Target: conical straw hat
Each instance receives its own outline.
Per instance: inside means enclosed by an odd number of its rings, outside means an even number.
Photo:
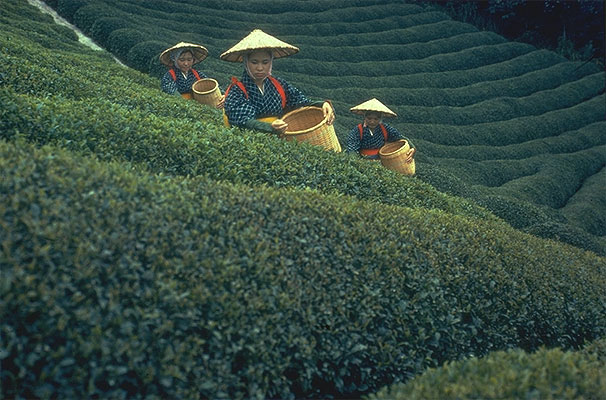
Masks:
[[[384,116],[397,117],[397,114],[391,110],[378,100],[375,98],[369,100],[354,107],[350,108],[350,111],[356,114],[360,114],[362,115],[369,111],[379,112]]]
[[[221,54],[220,58],[225,61],[236,62],[243,62],[243,55],[254,50],[267,49],[272,51],[274,58],[286,57],[297,53],[299,49],[268,34],[259,29],[255,29],[248,35],[234,46],[228,50]]]
[[[205,59],[208,55],[208,50],[204,47],[200,45],[185,42],[181,42],[167,49],[162,52],[159,58],[162,63],[168,66],[173,66],[173,62],[170,58],[171,52],[174,50],[187,48],[187,49],[191,50],[194,58],[194,64],[198,63]]]

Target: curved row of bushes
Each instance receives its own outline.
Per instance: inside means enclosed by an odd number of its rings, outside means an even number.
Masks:
[[[437,158],[462,159],[474,161],[497,160],[507,160],[526,159],[541,154],[549,154],[570,153],[606,144],[606,137],[602,134],[606,128],[606,121],[598,121],[580,128],[545,138],[530,140],[519,143],[502,146],[476,145],[466,146],[445,146],[424,141],[423,148]]]
[[[604,80],[604,75],[600,72],[564,84],[556,88],[539,91],[523,97],[495,97],[462,107],[454,107],[442,105],[434,106],[421,106],[407,105],[405,99],[400,99],[399,109],[405,116],[408,123],[441,124],[451,127],[462,126],[469,126],[499,122],[506,122],[510,120],[543,115],[547,113],[565,110],[596,99],[601,99],[604,95],[604,88],[600,85]],[[438,98],[441,94],[436,90],[433,97]]]
[[[448,160],[455,151],[457,157],[482,160],[491,159],[482,155],[485,149],[488,155],[500,149],[509,148],[513,159],[528,158],[516,154],[516,145],[531,140],[526,151],[543,139],[552,142],[553,136],[543,136],[545,127],[552,134],[582,129],[587,110],[593,110],[598,122],[602,117],[601,105],[598,101],[588,108],[563,110],[536,118],[518,119],[501,124],[487,124],[459,127],[440,125],[407,124],[408,113],[394,107],[401,117],[392,122],[421,148],[417,155],[418,178],[450,193],[464,196],[480,203],[515,226],[537,232],[542,236],[562,240],[604,254],[599,241],[574,228],[565,229],[566,219],[557,212],[548,212],[549,218],[544,218],[545,212],[536,210],[536,206],[491,195],[479,190],[471,190],[467,184],[463,190],[454,184],[456,170]],[[100,67],[90,68],[100,60],[110,59],[101,53],[80,50],[81,55],[60,51],[53,54],[34,46],[24,45],[22,40],[13,37],[2,61],[7,67],[4,75],[20,93],[35,93],[41,97],[57,94],[75,99],[103,96],[110,101],[164,117],[187,118],[198,121],[205,114],[211,119],[220,120],[217,114],[202,107],[178,107],[179,101],[148,101],[156,95],[157,81],[112,64],[113,68]],[[468,80],[475,75],[490,79],[483,71],[493,75],[495,85],[499,85],[498,70],[503,70],[506,75],[543,68],[543,60],[551,58],[552,52],[534,51],[528,54],[490,68],[484,67],[463,71],[458,76],[453,72],[444,74],[456,84],[458,79]],[[351,98],[349,103],[333,100],[338,112],[336,130],[342,144],[352,126],[360,122],[359,118],[348,112],[355,99]],[[469,130],[476,141],[481,135],[491,139],[500,147],[466,147],[466,141],[461,137]],[[545,68],[547,75],[559,70],[563,73],[580,65],[573,63],[560,63],[560,56],[553,58],[556,68]],[[278,184],[299,184],[295,178],[287,180],[256,172],[252,175],[264,183],[274,178]],[[595,226],[594,219],[587,220],[588,213],[579,211],[571,221],[581,227]],[[241,65],[209,60],[203,66],[227,66],[238,76],[241,72]],[[578,135],[571,142],[563,143],[562,151],[568,152],[589,148],[583,143],[578,149],[572,145],[582,138]],[[449,155],[448,146],[438,145],[442,130],[449,141],[459,138]],[[481,164],[474,164],[471,168],[478,171],[481,176],[489,176],[492,170]],[[498,173],[505,179],[510,180],[520,176],[519,172],[506,167],[508,174]],[[410,75],[426,81],[431,77],[439,78],[440,74]],[[575,71],[584,77],[592,70],[588,65]],[[38,60],[35,64],[19,56],[26,53]],[[330,84],[347,78],[333,77],[322,81]],[[309,80],[299,86],[304,90],[316,82]],[[134,56],[145,58],[146,49],[136,45],[142,51]],[[589,134],[592,142],[601,141],[591,130]],[[514,140],[510,146],[503,147],[502,143],[510,137]],[[14,32],[27,33],[17,28],[20,24],[11,24]],[[545,122],[560,114],[555,124]],[[557,153],[558,147],[551,147],[547,154]],[[532,131],[536,137],[532,140],[525,135]],[[163,44],[154,42],[158,53]],[[524,208],[525,212],[515,212],[518,206]],[[324,171],[323,167],[314,166],[315,171]],[[446,153],[435,152],[441,146]],[[366,171],[365,166],[360,165],[359,172]],[[360,190],[345,189],[351,194]],[[469,179],[468,172],[459,176]],[[428,136],[420,134],[427,128]],[[254,158],[265,153],[254,153]],[[348,163],[338,168],[349,168]],[[329,177],[333,172],[322,172]],[[271,163],[270,169],[275,169],[275,163]],[[282,166],[274,172],[284,171]],[[310,182],[309,175],[303,182]],[[268,166],[264,160],[260,165]],[[31,81],[38,83],[32,87]],[[105,81],[109,85],[99,85]],[[453,85],[444,80],[447,86]],[[351,177],[355,182],[357,175]],[[252,166],[258,161],[251,161]]]
[[[395,15],[412,15],[424,12],[424,8],[417,5],[394,1],[388,2],[374,2],[362,1],[358,4],[348,3],[335,3],[323,10],[318,10],[315,6],[311,9],[309,4],[293,4],[286,12],[272,13],[273,9],[280,6],[279,2],[265,3],[257,8],[246,7],[246,10],[238,6],[245,3],[230,3],[227,7],[216,7],[216,4],[205,2],[190,3],[179,1],[115,1],[115,7],[120,11],[149,18],[166,19],[178,18],[174,15],[179,13],[180,22],[198,24],[201,18],[210,18],[222,25],[226,20],[237,26],[252,20],[260,24],[280,25],[295,19],[299,24],[332,23],[337,19],[342,22],[357,23],[369,22]]]
[[[401,88],[402,93],[406,93],[409,89],[456,88],[487,82],[496,84],[502,79],[510,79],[540,70],[547,69],[555,65],[565,63],[565,59],[557,54],[543,50],[536,50],[501,62],[463,70],[424,73],[398,74],[382,77],[375,77],[343,75],[335,76],[320,81],[306,74],[294,73],[286,71],[280,71],[281,74],[297,82],[305,82],[305,86],[314,85],[322,89],[334,90],[344,87],[372,88],[381,94],[383,89],[390,89],[396,87]],[[218,65],[222,65],[212,59],[204,62],[212,64],[212,69],[216,70]],[[578,68],[582,63],[570,63]],[[594,70],[590,66],[588,70]]]
[[[570,221],[574,221],[579,225],[586,224],[588,220],[587,231],[595,235],[602,236],[606,236],[606,216],[601,212],[606,206],[606,200],[603,195],[604,184],[606,176],[606,168],[602,168],[602,170],[584,181],[582,185],[561,210],[563,215]]]
[[[514,346],[531,350],[542,345],[569,348],[604,335],[605,317],[606,259],[574,248],[524,235],[499,222],[487,222],[421,208],[414,209],[363,202],[341,195],[327,195],[308,190],[277,190],[260,186],[235,186],[202,177],[184,178],[154,175],[125,163],[99,162],[53,147],[36,148],[19,140],[0,143],[0,167],[7,177],[0,182],[1,237],[4,256],[1,317],[2,345],[2,388],[7,397],[175,397],[284,398],[329,396],[350,397],[372,392],[396,380],[404,380],[448,360]]]
[[[265,15],[280,14],[290,12],[299,12],[316,13],[327,12],[338,9],[349,9],[353,7],[371,7],[375,5],[383,6],[388,5],[400,6],[400,2],[380,0],[337,0],[330,3],[320,3],[300,2],[295,4],[285,0],[272,2],[270,7],[267,6],[267,2],[263,0],[242,1],[238,0],[227,2],[219,0],[204,1],[204,7],[215,10],[232,11],[238,11],[253,14]],[[50,6],[60,11],[60,13],[70,17],[81,7],[87,4],[88,0],[44,0]],[[168,1],[152,1],[140,2],[148,5],[149,8],[168,11],[174,11],[176,6],[174,2]],[[178,3],[178,5],[189,4],[189,7],[200,7],[200,2],[193,0],[185,0]],[[407,5],[407,8],[414,11],[417,6]]]
[[[573,63],[560,63],[544,69],[539,69],[509,78],[492,81],[484,81],[454,88],[432,87],[414,88],[392,87],[381,87],[372,89],[380,93],[382,101],[393,109],[397,109],[400,105],[409,106],[435,107],[439,106],[462,107],[502,97],[523,98],[541,92],[545,95],[552,95],[546,90],[565,90],[567,84],[580,85],[577,81],[593,74],[597,80],[600,76],[595,66],[588,64],[582,67]],[[301,80],[305,86],[306,92],[313,96],[346,99],[368,98],[368,87],[358,86],[343,88],[324,88],[320,85],[325,81],[332,81],[332,78],[324,79],[320,82],[309,77]],[[417,77],[426,79],[434,74],[427,74],[424,78],[420,73]],[[524,101],[535,101],[535,98],[528,98]],[[358,77],[358,81],[365,81]]]
[[[472,358],[450,363],[436,369],[431,369],[405,384],[394,385],[368,397],[374,400],[387,399],[391,400],[444,399],[473,399],[478,398],[491,399],[514,398],[555,398],[559,399],[600,398],[606,397],[606,360],[604,356],[606,345],[605,340],[599,340],[580,351],[563,351],[559,349],[541,349],[531,354],[518,350],[500,351],[483,358]]]
[[[512,129],[517,133],[524,134],[513,138],[522,142],[528,141],[527,136],[535,143],[541,126],[550,126],[544,124],[543,118],[524,119],[523,123],[538,124],[530,129],[536,131],[528,136],[525,126],[519,124],[524,113],[540,114],[555,107],[564,107],[567,99],[569,105],[588,96],[584,91],[570,92],[568,85],[583,86],[586,82],[590,90],[601,92],[601,77],[598,73],[592,77],[586,76],[596,69],[589,65],[581,66],[573,63],[560,63],[558,59],[554,58],[556,68],[545,68],[550,63],[544,63],[553,53],[541,51],[533,52],[503,63],[491,64],[462,71],[450,71],[449,78],[452,82],[443,81],[449,87],[453,86],[452,81],[465,79],[465,75],[472,77],[482,77],[481,83],[471,87],[459,87],[456,93],[462,99],[455,102],[448,94],[452,93],[435,90],[429,91],[421,89],[416,92],[397,90],[390,97],[390,89],[381,89],[378,96],[394,107],[401,117],[398,121],[404,120],[408,123],[425,122],[421,125],[399,127],[429,151],[434,143],[442,143],[442,130],[449,139],[448,144],[457,144],[461,154],[474,154],[476,149],[467,150],[461,147],[467,143],[465,136],[477,137],[480,133],[502,145],[500,141],[507,129]],[[372,86],[373,78],[356,79],[337,77],[325,78],[320,80],[283,70],[282,65],[276,65],[284,77],[295,77],[310,94],[320,98],[332,98],[339,113],[339,118],[337,123],[338,135],[343,143],[350,126],[358,124],[358,118],[348,114],[348,109],[352,104],[366,99],[364,91],[348,89],[335,91],[327,88],[332,86],[348,84]],[[159,53],[166,44],[159,42],[141,42],[131,48],[127,58],[142,63],[146,62],[145,54]],[[214,60],[209,60],[202,66],[211,70],[221,71],[226,80],[229,75],[240,75],[241,67]],[[542,76],[537,81],[543,82],[547,87],[540,85],[536,82],[511,81],[498,79],[508,72],[508,65],[512,66],[511,71],[516,72],[515,76],[520,76],[515,69],[531,73],[524,79],[530,79],[534,76]],[[516,97],[524,96],[524,99],[497,99],[490,97],[492,93],[503,95],[506,88],[516,88],[524,93],[515,93]],[[424,83],[443,77],[439,72],[426,74],[415,74],[408,76]],[[415,107],[414,104],[428,104],[434,106],[447,101],[452,102],[461,109],[426,107]],[[424,33],[435,36],[439,23],[420,26]],[[514,116],[513,120],[504,122],[504,129],[489,124],[487,120],[508,118]],[[569,125],[567,120],[564,125],[560,124],[549,131],[554,132],[561,127],[572,130],[583,127]],[[403,75],[387,78],[396,88]],[[438,125],[431,124],[429,135],[424,135],[426,122],[443,123]],[[140,18],[139,26],[144,26],[145,16],[133,16],[129,18]],[[453,123],[465,123],[463,130],[459,130]],[[348,104],[337,100],[333,97],[350,99]],[[440,32],[444,38],[452,37],[450,32]],[[490,169],[479,171],[484,176],[490,175]],[[471,121],[481,122],[481,125],[468,126]],[[566,73],[570,73],[573,80],[566,81]],[[556,114],[564,115],[570,113],[568,109]],[[238,16],[244,19],[246,13],[238,12]],[[483,74],[483,70],[492,74],[494,78]],[[450,166],[447,160],[440,166],[445,167]],[[484,90],[477,93],[473,93],[481,86]],[[319,48],[311,45],[307,49]],[[556,116],[550,112],[547,117]],[[117,45],[121,40],[113,40]],[[323,89],[321,85],[326,85],[327,89]],[[144,35],[138,33],[139,39]],[[588,108],[582,107],[582,112]],[[545,101],[544,96],[550,97]]]
[[[290,58],[281,59],[278,65],[280,69],[290,72],[314,74],[321,77],[338,75],[387,76],[394,74],[409,74],[471,69],[484,65],[501,62],[534,50],[532,46],[519,43],[508,42],[489,46],[480,46],[451,53],[438,54],[419,60],[412,59],[378,65],[371,61],[353,62],[324,62],[320,63],[311,59]]]
[[[184,176],[205,174],[219,180],[276,186],[310,187],[329,192],[333,191],[383,203],[436,208],[487,218],[489,213],[466,202],[449,198],[419,181],[393,173],[378,165],[370,166],[354,157],[325,151],[317,147],[285,141],[264,135],[244,134],[239,131],[226,131],[220,125],[220,114],[208,109],[206,120],[162,118],[148,113],[146,109],[133,109],[103,100],[87,99],[83,101],[66,100],[56,97],[45,99],[32,96],[22,96],[5,89],[0,91],[0,96],[5,106],[2,111],[2,138],[11,140],[20,136],[39,144],[55,144],[74,151],[94,154],[103,160],[121,160],[145,165],[153,171]],[[173,107],[180,106],[173,100]]]
[[[520,117],[507,120],[469,125],[455,125],[423,123],[405,124],[405,129],[414,138],[419,138],[444,145],[464,146],[469,145],[487,145],[498,146],[507,145],[559,135],[566,132],[583,128],[584,126],[604,121],[604,103],[606,96],[602,94],[571,107],[547,112],[543,114]],[[404,119],[410,115],[404,112]]]

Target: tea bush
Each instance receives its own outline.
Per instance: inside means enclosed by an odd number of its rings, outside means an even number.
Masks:
[[[417,88],[374,88],[381,91],[381,98],[394,109],[400,106],[416,106],[433,107],[444,106],[459,107],[472,106],[467,110],[451,109],[446,109],[445,119],[455,114],[460,114],[462,118],[468,117],[466,113],[479,114],[478,109],[489,106],[489,102],[498,97],[504,102],[506,97],[511,103],[518,102],[522,108],[538,100],[530,95],[541,92],[542,96],[552,98],[554,88],[569,83],[573,85],[557,89],[557,94],[566,90],[574,90],[575,85],[579,89],[584,85],[592,80],[599,80],[600,74],[596,73],[595,66],[588,64],[583,68],[573,64],[563,63],[548,69],[497,81],[478,83],[467,86],[452,88],[439,88],[435,87]],[[366,99],[368,95],[368,88],[360,87],[327,89],[318,87],[305,81],[305,87],[310,95],[325,97],[331,96],[343,99]],[[531,107],[534,113],[539,112],[535,107]],[[544,79],[547,71],[550,79]],[[451,117],[450,123],[455,123],[455,119]],[[498,109],[499,104],[495,103],[494,109]]]
[[[118,17],[102,17],[95,20],[91,27],[90,31],[90,35],[98,44],[107,48],[109,44],[108,41],[109,35],[114,31],[118,29],[124,29],[129,27],[129,23],[122,18]]]
[[[483,358],[475,358],[449,363],[439,369],[431,369],[404,385],[395,385],[367,398],[370,399],[426,399],[430,398],[451,399],[464,399],[481,398],[490,399],[513,398],[555,398],[559,399],[602,398],[606,396],[606,362],[590,351],[575,352],[541,348],[537,352],[529,354],[519,350],[500,351]],[[602,339],[600,347],[604,347]]]
[[[185,178],[156,175],[127,163],[101,162],[49,146],[37,148],[20,140],[0,143],[1,197],[2,283],[2,388],[6,397],[224,397],[237,398],[358,396],[467,354],[483,355],[501,347],[573,346],[604,335],[605,260],[588,252],[523,235],[501,223],[467,219],[443,212],[363,202],[347,196],[323,194],[313,191],[224,184],[204,177]]]
[[[421,59],[429,57],[433,55],[443,53],[446,47],[451,51],[459,51],[480,45],[503,43],[504,39],[494,34],[490,34],[475,32],[473,33],[466,33],[459,35],[423,43],[412,43],[408,45],[401,45],[394,49],[394,46],[389,44],[361,45],[346,45],[335,48],[326,49],[325,45],[321,47],[306,46],[304,53],[306,57],[326,62],[333,61],[341,61],[347,59],[355,60],[355,62],[368,61],[378,62],[385,61],[397,61],[413,59]]]
[[[481,145],[500,146],[556,136],[580,129],[587,125],[605,121],[603,117],[605,95],[601,94],[571,107],[550,111],[540,115],[532,115],[514,118],[503,121],[496,121],[471,125],[450,125],[446,124],[414,123],[405,125],[412,138],[421,138],[438,144],[459,146],[472,145]],[[404,114],[404,119],[415,118],[411,111],[415,108],[411,107],[409,113]]]
[[[568,131],[556,136],[524,141],[524,142],[502,146],[477,145],[461,146],[456,158],[460,159],[476,161],[525,159],[543,154],[554,154],[571,153],[596,147],[606,144],[606,138],[602,133],[606,127],[606,121],[600,121],[584,126],[577,130]],[[445,158],[452,155],[452,150],[456,150],[458,146],[446,146],[428,142],[424,142],[423,148],[436,157]]]
[[[364,61],[359,63],[343,62],[325,62],[319,63],[315,60],[296,58],[286,58],[280,61],[280,69],[288,72],[305,73],[323,77],[339,75],[359,75],[360,71],[364,71],[364,75],[369,77],[419,73],[438,72],[455,69],[468,69],[477,67],[481,65],[500,62],[532,51],[533,47],[525,44],[508,42],[491,46],[481,46],[452,53],[435,55],[419,60],[403,60],[396,63],[387,63],[383,65],[379,65],[371,61]]]
[[[220,126],[220,117],[213,109],[205,108],[212,122],[203,122],[192,119],[166,120],[145,110],[135,110],[102,100],[88,99],[84,102],[65,101],[58,98],[43,99],[15,95],[9,91],[0,91],[0,97],[7,106],[2,111],[2,138],[10,139],[20,136],[39,144],[57,144],[74,151],[94,154],[105,160],[122,160],[147,165],[152,171],[186,176],[206,174],[218,180],[279,186],[309,187],[328,192],[334,191],[388,204],[416,204],[431,208],[436,207],[489,219],[489,212],[463,201],[449,198],[418,181],[398,175],[379,166],[369,167],[364,162],[343,154],[334,154],[313,146],[284,141],[263,135],[245,134],[241,131],[225,132]]]
[[[587,178],[580,189],[570,198],[562,210],[562,214],[570,221],[578,221],[580,226],[580,221],[590,221],[587,230],[594,235],[601,236],[606,236],[606,217],[600,211],[605,207],[604,203],[606,200],[603,195],[606,169],[602,168],[602,170],[592,176]]]
[[[406,93],[409,88],[453,88],[472,85],[486,81],[498,85],[501,79],[508,79],[538,70],[546,69],[556,64],[561,64],[565,59],[552,52],[541,50],[537,50],[497,63],[464,70],[433,72],[424,73],[420,72],[402,73],[378,77],[342,74],[321,80],[307,74],[280,71],[280,74],[297,82],[305,82],[306,86],[312,85],[327,89],[337,89],[345,87],[351,87],[374,88],[379,94],[383,88],[401,88],[402,93]],[[581,68],[582,63],[569,63],[575,68],[581,69],[586,68],[593,70],[593,66],[588,65]]]

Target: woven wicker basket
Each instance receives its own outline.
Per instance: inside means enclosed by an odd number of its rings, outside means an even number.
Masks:
[[[415,175],[415,163],[414,159],[408,163],[406,161],[406,154],[411,149],[407,140],[402,139],[397,141],[387,143],[379,150],[379,154],[382,165],[387,168],[406,175]]]
[[[310,106],[306,106],[294,110],[284,115],[281,119],[289,125],[283,136],[286,140],[295,140],[301,142],[306,142],[323,147],[328,150],[339,152],[342,150],[334,129],[334,125],[328,125],[322,109],[318,107]]]
[[[218,86],[218,82],[214,79],[210,78],[204,78],[195,82],[192,86],[192,90],[194,99],[200,103],[215,106],[218,104],[222,96],[221,92]]]

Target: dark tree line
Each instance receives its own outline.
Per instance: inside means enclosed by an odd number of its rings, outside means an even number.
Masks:
[[[555,50],[572,59],[595,60],[604,65],[605,40],[604,23],[604,0],[480,0],[476,1],[460,0],[429,0],[447,10],[454,18],[477,25],[481,28],[493,30],[509,39],[521,41],[541,47]]]

